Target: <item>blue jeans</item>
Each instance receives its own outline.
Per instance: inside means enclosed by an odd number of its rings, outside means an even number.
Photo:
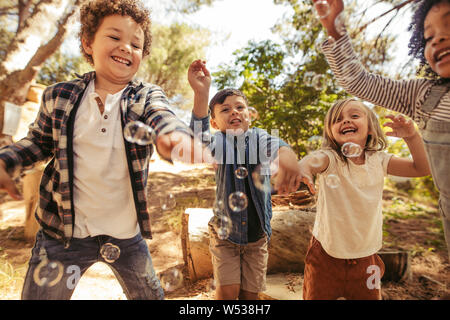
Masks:
[[[131,239],[118,239],[104,235],[80,239],[76,237],[72,239],[68,248],[64,248],[63,244],[40,230],[37,234],[36,239],[25,280],[22,293],[22,299],[27,300],[66,300],[70,299],[79,279],[90,266],[97,262],[104,262],[109,265],[123,289],[127,299],[154,300],[164,300],[164,292],[155,273],[147,244],[140,233]],[[104,243],[110,243],[120,248],[120,254],[117,260],[107,263],[99,252]],[[47,284],[44,282],[46,278],[41,270],[46,268],[46,262],[42,263],[47,257],[49,264],[53,266],[53,274],[47,276]],[[54,267],[57,264],[50,264],[53,262],[60,262],[59,268]]]

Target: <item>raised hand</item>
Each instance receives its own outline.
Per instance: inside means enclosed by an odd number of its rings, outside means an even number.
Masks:
[[[392,131],[386,133],[387,136],[391,136],[406,139],[412,137],[417,134],[417,129],[416,131],[413,121],[410,119],[406,119],[403,115],[399,114],[395,116],[393,115],[389,115],[385,116],[393,122],[388,122],[383,125],[392,129]]]
[[[324,28],[326,29],[329,35],[336,39],[336,40],[340,38],[341,36],[337,31],[335,27],[335,21],[337,16],[343,11],[344,7],[344,5],[343,0],[326,0],[327,3],[328,1],[329,7],[329,12],[327,15],[320,18],[319,19]],[[321,1],[319,0],[313,0],[315,6],[316,6],[318,1]]]
[[[199,59],[192,62],[188,70],[188,80],[191,87],[196,94],[208,94],[210,89],[211,81],[211,76],[209,71],[206,67],[206,62]]]

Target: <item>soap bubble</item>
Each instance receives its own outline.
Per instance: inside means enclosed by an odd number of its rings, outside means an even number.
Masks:
[[[132,121],[127,123],[124,129],[124,136],[127,141],[141,145],[146,145],[152,143],[152,138],[153,130],[147,125],[139,121]]]
[[[329,187],[334,188],[338,188],[340,184],[340,180],[338,176],[333,174],[328,174],[326,178],[326,183]]]
[[[162,288],[166,291],[173,291],[179,288],[183,285],[183,275],[181,271],[177,269],[172,269],[162,275],[160,280]]]
[[[324,90],[327,86],[327,80],[325,76],[321,74],[316,74],[313,78],[311,82],[311,86],[315,89],[319,91],[320,91]]]
[[[111,243],[106,243],[100,248],[100,253],[104,260],[109,263],[113,263],[119,258],[120,254],[120,248],[117,246]]]
[[[274,164],[266,165],[268,164],[261,164],[256,167],[252,173],[252,180],[255,187],[263,192],[268,193],[275,193],[274,187],[274,183],[273,178],[271,181],[271,176],[275,174],[277,170],[277,166]]]
[[[242,166],[238,167],[235,171],[235,176],[239,179],[245,179],[248,175],[248,171],[245,167]]]
[[[64,268],[61,262],[57,261],[50,261],[47,259],[43,259],[39,264],[34,271],[33,276],[34,281],[38,286],[47,287],[51,287],[55,285],[62,279]]]
[[[250,116],[250,120],[253,121],[259,119],[259,114],[257,110],[253,107],[248,107],[249,114]]]
[[[232,211],[237,212],[241,211],[247,208],[248,202],[248,200],[246,194],[242,192],[238,191],[229,195],[229,206]]]
[[[343,35],[346,33],[346,24],[347,16],[344,10],[340,13],[339,13],[335,20],[335,28],[338,33],[338,34]]]
[[[327,1],[323,0],[320,0],[316,2],[315,1],[314,5],[317,17],[320,19],[326,18],[330,13],[330,6]]]
[[[215,230],[219,239],[224,240],[228,238],[231,233],[232,229],[232,221],[230,217],[226,214],[220,214],[222,215],[215,216],[213,225],[214,225]]]
[[[170,193],[168,194],[163,195],[160,197],[160,201],[161,209],[164,210],[170,210],[175,208],[176,206],[176,200],[174,195]]]
[[[341,150],[342,154],[347,158],[358,157],[362,154],[363,150],[363,148],[359,145],[355,143],[349,142],[342,144]]]

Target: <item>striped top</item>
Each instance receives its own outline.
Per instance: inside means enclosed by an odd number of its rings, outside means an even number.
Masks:
[[[432,86],[437,81],[424,79],[395,80],[368,72],[362,65],[358,59],[354,51],[348,35],[347,34],[342,37],[333,45],[327,40],[322,44],[323,51],[338,82],[347,92],[361,99],[394,111],[402,113],[410,117],[418,123],[422,118],[428,118],[440,121],[450,122],[450,91],[445,94],[436,108],[429,113],[423,111],[422,106]]]

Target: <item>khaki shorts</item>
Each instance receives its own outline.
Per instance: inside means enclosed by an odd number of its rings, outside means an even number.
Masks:
[[[380,257],[376,254],[366,257],[355,259],[341,259],[335,258],[327,254],[317,239],[312,237],[305,259],[304,281],[303,288],[303,300],[335,300],[342,297],[348,300],[381,300],[381,279],[385,270],[384,264]]]
[[[214,276],[216,286],[239,284],[241,289],[249,292],[256,293],[261,292],[266,290],[266,278],[268,255],[268,250],[267,235],[255,242],[250,243],[247,245],[238,245],[226,240],[220,240],[210,226],[210,243],[209,248],[212,256],[212,260]]]

